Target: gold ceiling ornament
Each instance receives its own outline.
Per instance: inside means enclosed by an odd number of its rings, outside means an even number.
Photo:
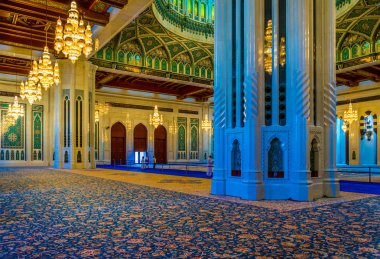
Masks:
[[[126,117],[126,121],[125,121],[127,129],[130,130],[131,130],[132,126],[132,122],[130,118],[130,115],[127,111]]]
[[[349,105],[348,110],[344,111],[343,120],[345,122],[348,124],[350,124],[355,121],[357,121],[358,115],[358,111],[353,109],[351,101],[350,101]]]
[[[163,125],[163,117],[161,113],[161,116],[158,112],[158,108],[157,105],[155,105],[154,110],[153,117],[150,113],[149,118],[149,124],[154,126],[156,129],[159,125]]]
[[[55,32],[55,40],[54,47],[58,54],[61,52],[73,62],[74,64],[82,52],[87,57],[91,53],[92,49],[92,35],[91,26],[88,24],[85,28],[84,23],[82,18],[79,22],[79,13],[77,9],[77,5],[75,1],[71,1],[71,8],[68,12],[69,15],[67,19],[67,23],[63,26],[60,17],[57,21],[57,24]]]
[[[272,20],[268,20],[267,25],[265,32],[265,36],[264,53],[264,68],[267,73],[271,74],[272,72]]]
[[[201,128],[207,132],[212,129],[212,121],[208,119],[208,114],[205,114],[205,118],[206,119],[202,120],[201,124]]]
[[[6,114],[6,115],[2,117],[2,121],[1,128],[3,134],[4,132],[8,131],[8,128],[15,125],[16,123],[16,119],[12,116],[11,116],[8,114]],[[9,108],[8,109],[9,111]]]

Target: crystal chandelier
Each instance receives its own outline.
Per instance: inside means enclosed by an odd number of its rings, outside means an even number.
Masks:
[[[34,80],[33,82],[32,70],[30,73],[30,75],[25,83],[23,82],[21,82],[20,91],[20,96],[23,100],[24,99],[26,98],[31,105],[36,101],[42,99],[42,95],[41,86],[40,84],[36,84]]]
[[[205,120],[202,120],[201,124],[201,128],[207,132],[210,130],[211,130],[212,126],[212,120],[211,122],[208,118],[208,114],[205,115]]]
[[[343,119],[347,124],[351,124],[352,122],[357,120],[358,114],[357,110],[353,110],[351,101],[349,104],[349,107],[347,111],[344,111]]]
[[[9,105],[8,111],[8,115],[11,116],[16,120],[20,117],[23,117],[25,113],[24,108],[24,106],[18,103],[18,98],[19,97],[15,96],[14,103]]]
[[[99,111],[95,111],[95,121],[96,123],[99,122]]]
[[[348,127],[347,123],[345,122],[344,121],[342,125],[342,129],[345,133],[347,131]]]
[[[265,33],[265,37],[264,56],[264,70],[270,74],[272,73],[272,20],[268,20],[266,29]]]
[[[44,49],[43,54],[38,63],[38,74],[37,76],[39,81],[44,89],[46,90],[55,83],[57,86],[60,81],[58,63],[55,63],[54,68],[53,67],[52,62],[50,58],[50,55],[47,44],[47,31],[46,29],[45,36],[45,45]],[[46,24],[48,22],[47,19],[47,0],[45,2],[46,6],[45,15]]]
[[[48,51],[48,47],[46,46],[45,46],[42,58],[40,58],[38,66],[38,77],[39,81],[44,89],[46,90],[55,83],[57,86],[60,81],[59,72],[58,62],[57,64],[56,62],[53,69],[52,63],[50,59],[50,55]]]
[[[87,57],[91,53],[92,49],[92,32],[89,23],[86,28],[82,19],[79,22],[79,13],[77,9],[77,5],[75,1],[71,1],[71,9],[68,11],[69,15],[67,22],[63,28],[61,18],[58,19],[55,34],[55,45],[54,47],[57,53],[63,52],[63,54],[67,57],[74,63],[82,53]]]
[[[160,125],[164,124],[163,123],[163,119],[162,115],[159,115],[158,110],[157,104],[156,106],[155,104],[154,110],[153,117],[150,113],[149,124],[154,126],[156,128]]]
[[[272,38],[273,40],[272,31],[272,20],[268,20],[267,25],[265,32],[264,56],[264,68],[267,73],[272,74]],[[282,67],[285,65],[286,59],[286,48],[285,37],[281,37],[279,45],[279,63]]]

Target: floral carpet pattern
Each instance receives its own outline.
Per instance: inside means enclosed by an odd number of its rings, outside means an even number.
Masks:
[[[120,182],[93,177],[47,170],[22,170],[10,172],[0,172],[0,258],[64,258],[68,257],[143,258],[249,258],[257,256],[310,258],[311,257],[360,257],[371,258],[380,257],[380,196],[306,209],[284,212],[243,204]]]

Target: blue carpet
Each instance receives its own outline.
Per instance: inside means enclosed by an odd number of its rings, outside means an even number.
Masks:
[[[169,175],[180,176],[188,177],[201,178],[210,179],[213,178],[208,176],[207,177],[206,172],[194,171],[189,171],[173,169],[160,169],[156,168],[156,169],[151,168],[143,169],[135,167],[124,166],[102,165],[97,165],[97,168],[112,169],[117,170],[128,171],[139,172],[157,174]]]
[[[287,212],[280,212],[274,210],[210,198],[202,197],[88,176],[45,170],[4,172],[0,170],[0,258],[195,258],[253,258],[261,256],[273,258],[380,258],[380,196]]]
[[[380,183],[374,183],[362,182],[352,181],[340,180],[340,189],[341,191],[350,192],[360,193],[371,194],[376,194],[380,195]]]

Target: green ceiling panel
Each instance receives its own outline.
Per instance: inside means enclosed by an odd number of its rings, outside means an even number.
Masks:
[[[362,20],[357,23],[351,30],[354,31],[356,31],[364,34],[371,37],[372,31],[374,27],[377,22],[377,19],[365,19],[367,20]]]
[[[189,49],[197,47],[197,46],[194,42],[188,41],[190,42],[186,42],[185,44]]]
[[[168,45],[168,48],[170,52],[171,57],[173,57],[182,52],[185,50],[183,46],[179,44],[170,44],[172,45]]]
[[[353,9],[350,13],[346,18],[347,19],[355,18],[360,16],[367,11],[367,9],[361,8],[359,9]]]
[[[161,45],[159,41],[154,37],[145,37],[147,38],[142,38],[141,40],[144,46],[145,50],[146,53],[153,49],[154,48],[160,45]]]
[[[208,56],[208,55],[204,50],[198,49],[194,51],[192,51],[192,54],[194,58],[194,62],[196,62],[202,59],[203,58]]]

